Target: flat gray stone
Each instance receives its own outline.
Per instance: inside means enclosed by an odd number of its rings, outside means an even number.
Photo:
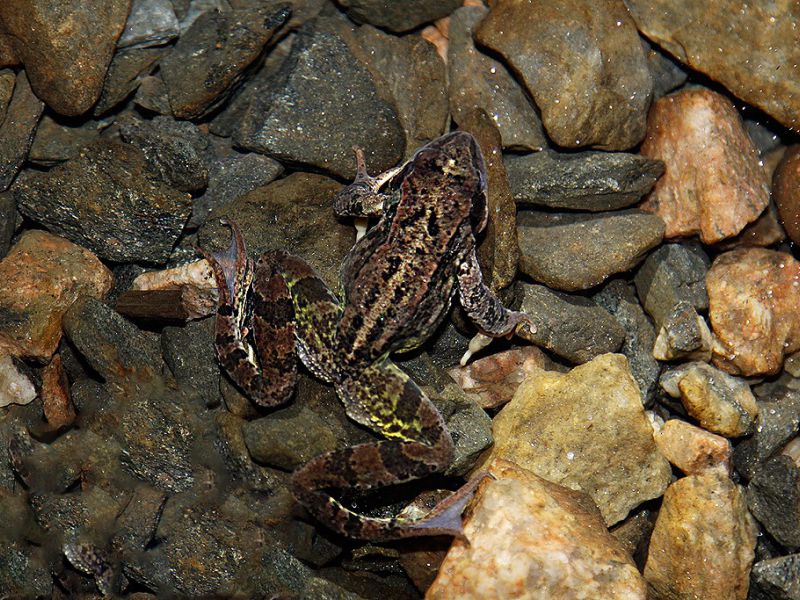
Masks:
[[[344,7],[349,17],[360,23],[366,23],[396,32],[404,32],[424,24],[446,16],[461,5],[461,0],[440,0],[433,2],[429,0],[340,0],[340,4]]]

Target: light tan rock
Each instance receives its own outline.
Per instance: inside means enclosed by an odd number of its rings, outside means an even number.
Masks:
[[[607,524],[611,525],[623,519],[631,509],[646,500],[660,497],[672,477],[669,464],[656,448],[652,428],[642,405],[640,392],[630,372],[627,358],[618,354],[603,354],[565,374],[538,370],[521,384],[512,401],[503,408],[493,421],[494,446],[486,458],[487,462],[500,458],[512,461],[546,479],[589,494],[598,506]]]
[[[65,239],[40,230],[30,230],[22,235],[0,264],[0,312],[4,315],[0,325],[0,350],[15,356],[42,361],[49,361],[61,338],[61,317],[78,297],[85,295],[100,299],[107,295],[113,285],[113,274],[90,251]]]
[[[686,474],[698,474],[708,470],[719,470],[725,474],[729,474],[732,448],[730,443],[726,438],[716,435],[696,426],[679,419],[669,419],[655,436],[655,440],[661,453],[675,466]]]
[[[742,121],[731,102],[721,95],[706,89],[688,89],[660,99],[652,106],[648,119],[647,135],[641,149],[642,155],[661,160],[665,163],[665,172],[640,208],[658,214],[666,223],[665,238],[698,235],[704,243],[711,244],[736,235],[759,216],[769,202],[769,183],[757,150],[744,129]]]
[[[716,599],[746,600],[750,570],[754,557],[754,551],[758,529],[754,519],[750,514],[742,491],[726,476],[716,471],[685,477],[672,484],[666,492],[650,542],[644,576],[653,589],[652,600]]]
[[[426,600],[507,598],[524,599],[587,598],[645,599],[645,585],[634,564],[619,542],[607,532],[599,512],[586,495],[549,482],[512,463],[500,460],[490,466],[490,471],[497,479],[482,483],[463,531],[471,543],[455,540],[436,578],[426,595]]]
[[[0,408],[13,404],[26,405],[35,399],[37,394],[35,389],[29,378],[18,370],[11,357],[7,354],[0,354]]]
[[[777,373],[780,369],[784,356],[800,349],[800,262],[787,253],[759,248],[742,248],[718,256],[709,271],[706,280],[709,299],[709,317],[714,335],[713,361],[716,366],[730,373],[747,376]]]

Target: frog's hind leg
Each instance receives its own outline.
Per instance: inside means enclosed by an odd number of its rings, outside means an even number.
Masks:
[[[292,480],[293,493],[316,518],[341,534],[360,539],[381,540],[415,536],[438,535],[462,536],[461,512],[471,497],[477,482],[468,483],[421,518],[401,517],[384,518],[368,517],[348,509],[329,493],[334,489],[367,489],[384,487],[409,481],[442,471],[452,462],[454,452],[453,443],[440,414],[420,389],[393,364],[368,367],[359,379],[346,379],[336,388],[345,403],[349,417],[391,438],[387,441],[364,444],[323,454],[296,471]]]

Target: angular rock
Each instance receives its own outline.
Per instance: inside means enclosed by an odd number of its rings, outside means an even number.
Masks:
[[[671,476],[670,464],[657,450],[653,437],[653,430],[642,406],[641,396],[628,368],[625,356],[605,354],[564,374],[548,371],[539,371],[520,385],[512,401],[503,408],[494,419],[493,428],[495,443],[484,464],[496,458],[510,460],[542,477],[573,489],[586,491],[598,505],[606,523],[610,525],[622,520],[631,509],[648,499],[659,497],[667,487]]]
[[[165,263],[190,213],[191,205],[189,197],[167,186],[149,172],[143,153],[131,145],[101,140],[83,149],[75,158],[45,173],[32,174],[16,184],[13,190],[20,211],[26,216],[53,231],[92,250],[103,258],[114,261],[141,261],[155,263]]]
[[[37,125],[43,111],[44,105],[33,93],[24,72],[16,76],[13,95],[5,113],[5,117],[0,123],[0,191],[5,191],[10,186],[27,156],[33,140]]]
[[[800,596],[800,554],[792,554],[761,561],[753,565],[751,576],[751,592],[756,600],[766,599],[783,600],[797,600]]]
[[[455,122],[464,127],[462,120],[469,112],[479,109],[490,115],[500,132],[503,148],[539,150],[547,145],[540,120],[531,102],[503,64],[477,50],[473,38],[474,29],[489,10],[482,6],[464,6],[453,12],[449,19],[447,58],[449,108]]]
[[[172,115],[172,110],[169,102],[168,91],[161,77],[156,75],[152,75],[143,77],[135,94],[135,104],[147,110],[157,114],[166,115]]]
[[[800,262],[787,253],[758,248],[744,248],[722,254],[716,258],[706,278],[709,301],[709,317],[715,337],[713,362],[716,366],[731,373],[745,376],[775,373],[780,370],[784,357],[800,349],[800,313],[797,309],[800,304]]]
[[[173,8],[173,4],[168,0],[132,0],[130,12],[123,32],[117,42],[117,48],[160,46],[180,36],[179,24]]]
[[[762,465],[751,480],[748,488],[747,501],[752,513],[772,536],[782,545],[789,548],[800,548],[800,468],[791,456],[780,454],[769,459]]]
[[[685,64],[719,82],[742,100],[760,108],[787,127],[797,129],[800,110],[800,80],[795,76],[800,62],[800,49],[797,44],[795,24],[800,17],[800,6],[791,2],[768,4],[743,4],[734,0],[716,2],[707,8],[690,0],[673,1],[669,0],[627,0],[626,4],[640,31],[648,38],[664,48]],[[790,72],[777,78],[773,73],[785,71],[788,64]]]
[[[157,62],[169,51],[165,48],[148,48],[132,47],[117,51],[108,69],[100,96],[92,111],[95,116],[104,115],[119,105],[137,90],[142,81],[155,69]]]
[[[633,154],[586,151],[567,154],[548,150],[531,154],[518,156],[508,155],[505,160],[514,197],[517,204],[596,212],[620,209],[636,203],[651,189],[664,170],[662,162]]]
[[[664,225],[660,218],[639,211],[632,210],[596,215],[587,215],[567,213],[545,213],[526,211],[518,215],[518,228],[522,257],[519,268],[535,280],[556,289],[567,291],[576,291],[590,288],[602,282],[612,274],[626,271],[641,261],[647,251],[656,246],[663,237]]]
[[[727,437],[739,437],[753,431],[759,408],[747,382],[723,372],[703,362],[691,362],[666,372],[661,377],[661,387],[673,397],[680,397],[683,404],[689,414],[698,421],[703,428]]]
[[[439,2],[429,2],[425,0],[404,0],[388,2],[384,0],[341,0],[340,4],[344,7],[349,17],[360,23],[366,23],[395,32],[402,32],[410,30],[428,22],[445,17],[461,5],[461,0],[443,0]]]
[[[19,2],[1,3],[0,8],[0,28],[9,34],[13,51],[23,64],[34,91],[51,109],[63,115],[76,116],[88,111],[99,97],[107,69],[113,55],[116,41],[123,31],[132,0],[88,0],[84,2],[66,4],[52,0],[23,0]]]
[[[750,247],[768,247],[776,244],[786,239],[786,233],[780,222],[774,202],[770,202],[768,206],[756,220],[745,226],[738,235],[721,242],[715,246],[719,251],[725,251],[745,246]]]
[[[687,475],[697,475],[713,469],[726,475],[730,473],[732,448],[730,441],[679,419],[669,419],[655,436],[655,440],[661,453],[675,466]]]
[[[13,404],[25,405],[31,402],[38,396],[33,384],[27,376],[19,371],[10,355],[6,354],[0,354],[0,408]]]
[[[543,124],[550,138],[558,145],[570,148],[589,146],[607,150],[624,150],[637,144],[644,138],[646,113],[651,97],[653,83],[635,26],[622,0],[604,0],[600,2],[585,0],[534,1],[502,0],[497,2],[475,32],[476,40],[502,55],[522,80],[541,112]]]
[[[633,562],[621,545],[606,531],[600,514],[586,495],[552,483],[508,461],[496,460],[488,469],[497,480],[489,480],[481,486],[463,532],[470,543],[458,539],[452,545],[436,579],[425,596],[430,599],[465,599],[527,597],[568,598],[616,598],[645,599],[646,587]],[[568,556],[570,560],[554,560],[554,556]],[[508,559],[513,556],[513,568],[509,568]]]
[[[196,397],[203,406],[212,407],[220,404],[221,398],[219,383],[220,373],[214,346],[214,319],[190,322],[182,327],[164,327],[161,338],[162,352],[164,360],[178,383]]]
[[[46,114],[40,121],[28,155],[28,160],[44,166],[53,166],[76,156],[83,147],[96,141],[107,124],[100,121],[87,121],[76,127],[56,120]]]
[[[688,236],[698,234],[704,243],[711,244],[736,235],[749,223],[755,220],[769,203],[769,185],[756,148],[743,128],[742,121],[731,102],[724,97],[707,89],[693,88],[663,98],[655,102],[648,118],[647,135],[640,152],[645,156],[664,161],[665,173],[641,206],[643,210],[656,213],[665,220],[667,238]]]
[[[2,123],[5,118],[13,93],[15,85],[16,75],[12,69],[2,69],[0,72],[0,123]]]
[[[77,416],[69,394],[69,381],[60,354],[57,354],[42,371],[42,387],[41,391],[43,412],[51,431],[57,431],[72,424]]]
[[[643,37],[642,42],[646,50],[646,57],[653,81],[653,99],[657,100],[685,83],[688,77],[687,73],[682,69],[679,63],[664,53],[656,46],[649,44]]]
[[[298,32],[290,54],[282,65],[270,90],[250,105],[234,137],[237,144],[246,149],[266,154],[279,160],[305,164],[349,179],[356,173],[352,146],[357,145],[365,149],[369,172],[379,172],[393,166],[404,153],[404,135],[395,109],[379,95],[376,83],[366,67],[353,56],[339,30],[342,25],[328,21],[319,22],[313,27],[307,25]],[[320,73],[340,73],[334,80],[319,77]]]
[[[625,332],[618,322],[604,309],[598,306],[591,300],[585,297],[557,292],[541,285],[523,284],[523,298],[521,310],[532,318],[536,331],[532,332],[527,328],[519,332],[520,336],[574,363],[584,363],[602,354],[614,352],[620,348],[625,337]]]
[[[31,230],[22,235],[6,257],[0,263],[0,349],[12,355],[46,362],[56,349],[61,338],[61,322],[63,314],[77,298],[84,295],[102,299],[108,294],[113,283],[112,274],[91,252],[64,239],[40,230]]]
[[[172,50],[161,62],[161,74],[168,91],[173,114],[180,119],[195,119],[205,116],[224,101],[241,78],[246,68],[258,58],[263,48],[288,19],[291,11],[286,4],[269,3],[264,5],[223,12],[211,11],[201,14],[182,35]]]
[[[780,220],[787,234],[796,244],[800,244],[800,145],[796,145],[789,148],[775,171],[773,178],[773,195],[778,212],[780,216]]]
[[[750,569],[753,562],[758,527],[748,512],[743,492],[726,475],[716,472],[707,472],[702,474],[687,476],[670,485],[666,492],[650,542],[644,576],[655,592],[652,598],[663,599],[690,598],[725,598],[746,600]]]
[[[707,361],[711,359],[712,335],[704,319],[690,303],[682,301],[677,304],[664,320],[656,338],[652,351],[654,358],[664,361],[668,361],[682,358]]]

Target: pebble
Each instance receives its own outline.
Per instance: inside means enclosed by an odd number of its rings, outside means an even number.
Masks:
[[[505,160],[516,203],[524,206],[531,205],[559,209],[566,209],[596,212],[614,210],[627,207],[636,203],[649,191],[663,172],[663,163],[634,154],[586,151],[566,154],[549,150],[525,155],[509,155]]]
[[[800,597],[800,554],[791,554],[760,561],[753,565],[751,576],[751,593],[754,600],[794,600]]]
[[[399,3],[389,2],[382,0],[341,0],[340,3],[350,18],[359,23],[366,23],[395,32],[405,32],[424,24],[446,16],[461,5],[462,0],[443,0],[436,2],[430,2],[426,0],[405,0]]]
[[[458,8],[449,18],[449,43],[446,51],[449,87],[449,105],[454,121],[464,128],[462,121],[469,112],[478,109],[490,115],[500,133],[503,148],[514,149],[540,150],[547,145],[540,120],[532,104],[520,86],[502,63],[479,51],[476,47],[473,38],[474,29],[489,11],[483,5]]]
[[[700,474],[687,476],[670,485],[665,494],[650,542],[644,576],[653,590],[653,599],[700,598],[724,598],[746,600],[751,565],[753,561],[758,527],[750,515],[741,489],[724,474],[714,471],[707,471]]]
[[[741,247],[769,247],[785,240],[786,234],[779,220],[778,213],[774,203],[770,202],[768,206],[756,220],[745,226],[739,234],[718,243],[715,248],[721,251],[725,251]]]
[[[511,462],[496,459],[488,469],[497,480],[488,480],[480,487],[464,528],[468,543],[457,539],[452,545],[435,580],[425,596],[428,600],[502,598],[619,598],[645,600],[646,586],[632,560],[618,541],[607,532],[600,514],[590,499],[584,494],[550,482]]]
[[[600,4],[589,0],[532,1],[524,3],[513,0],[499,0],[474,32],[476,41],[501,55],[519,77],[539,108],[547,135],[558,145],[567,148],[590,146],[605,150],[625,150],[638,144],[644,138],[647,113],[653,86],[644,51],[634,24],[621,0],[608,0]]]
[[[659,452],[653,438],[653,429],[642,406],[641,395],[631,375],[625,357],[617,354],[604,354],[564,374],[551,371],[538,371],[521,384],[512,400],[496,416],[493,423],[494,445],[483,463],[499,458],[509,460],[553,482],[588,493],[598,506],[606,523],[611,525],[624,519],[631,510],[646,500],[661,497],[671,478],[669,463]]]
[[[38,124],[28,156],[28,160],[39,165],[50,167],[70,159],[78,154],[83,147],[90,144],[98,139],[104,129],[108,126],[108,122],[102,121],[87,121],[78,126],[62,123],[45,114]]]
[[[653,357],[662,361],[670,361],[681,358],[693,360],[710,361],[712,353],[712,334],[705,320],[690,303],[682,301],[677,304],[664,320],[658,332],[652,351]]]
[[[77,415],[69,394],[69,381],[60,354],[55,354],[47,366],[41,372],[42,381],[41,392],[43,412],[51,431],[56,431],[69,426],[75,421]]]
[[[107,114],[118,107],[135,92],[142,82],[155,68],[158,61],[169,52],[167,48],[160,47],[150,48],[131,47],[117,51],[109,66],[100,96],[92,112],[95,117]],[[171,114],[168,109],[166,114]]]
[[[800,548],[800,467],[792,457],[784,454],[780,454],[768,459],[763,463],[752,478],[748,487],[747,500],[752,514],[779,543],[788,548]]]
[[[114,53],[116,42],[123,31],[132,0],[93,0],[65,5],[59,0],[39,0],[33,8],[29,3],[8,2],[0,4],[0,19],[14,53],[24,65],[26,73],[34,92],[50,108],[61,115],[76,116],[85,113],[94,105],[100,95],[107,69]],[[65,26],[70,34],[65,35]]]
[[[669,419],[655,435],[655,440],[660,452],[676,467],[687,475],[696,475],[711,471],[718,471],[726,475],[730,474],[732,449],[730,441],[725,438],[679,419]]]
[[[689,362],[663,373],[661,379],[661,387],[673,397],[680,397],[683,405],[691,416],[696,419],[704,429],[727,437],[740,437],[753,431],[759,410],[755,398],[746,381],[727,374],[703,362]]]
[[[699,71],[728,89],[739,98],[759,108],[790,129],[798,129],[800,109],[800,80],[795,76],[800,64],[800,49],[797,44],[795,24],[800,18],[800,6],[793,3],[762,5],[743,4],[734,0],[725,0],[708,7],[689,0],[633,0],[626,3],[630,13],[643,35],[666,50],[693,70]],[[785,77],[775,78],[773,73],[785,71],[787,64],[790,70]]]
[[[520,270],[535,280],[557,290],[572,291],[587,289],[601,283],[611,275],[629,270],[642,260],[647,251],[658,245],[662,239],[665,225],[658,216],[634,210],[595,214],[524,212],[518,214],[518,229],[522,256]]]
[[[45,173],[31,174],[14,185],[13,190],[19,210],[27,217],[52,231],[88,248],[102,258],[117,262],[138,261],[162,264],[166,261],[191,211],[190,197],[166,185],[149,171],[144,154],[132,145],[100,140],[83,149],[77,156]]]
[[[736,235],[749,223],[757,219],[769,202],[769,183],[757,150],[744,129],[741,118],[731,102],[724,96],[703,88],[690,88],[662,98],[655,102],[649,114],[647,135],[640,152],[645,156],[664,161],[665,172],[640,208],[662,217],[666,222],[666,238],[683,237],[698,234],[704,244],[712,244]]]
[[[773,180],[773,196],[783,227],[788,235],[796,244],[800,244],[800,145],[796,145],[789,148],[776,169]]]
[[[780,370],[784,357],[800,349],[800,313],[797,309],[800,304],[800,262],[787,253],[759,248],[744,248],[718,255],[711,267],[706,278],[709,300],[709,317],[715,338],[713,362],[716,366],[731,373],[746,376],[776,373]]]
[[[108,294],[113,283],[113,275],[91,252],[64,239],[40,230],[31,230],[22,234],[0,264],[0,306],[3,317],[0,323],[0,348],[11,355],[47,363],[55,351],[61,338],[62,315],[80,295],[102,299]]]
[[[24,72],[22,72],[15,78],[14,91],[7,108],[4,119],[0,123],[0,192],[7,190],[12,183],[26,158],[32,143],[36,129],[43,111],[44,105],[33,93]]]
[[[33,384],[27,376],[18,369],[10,355],[4,353],[0,355],[0,408],[5,407],[11,404],[25,405],[33,401],[37,396],[37,392]]]

